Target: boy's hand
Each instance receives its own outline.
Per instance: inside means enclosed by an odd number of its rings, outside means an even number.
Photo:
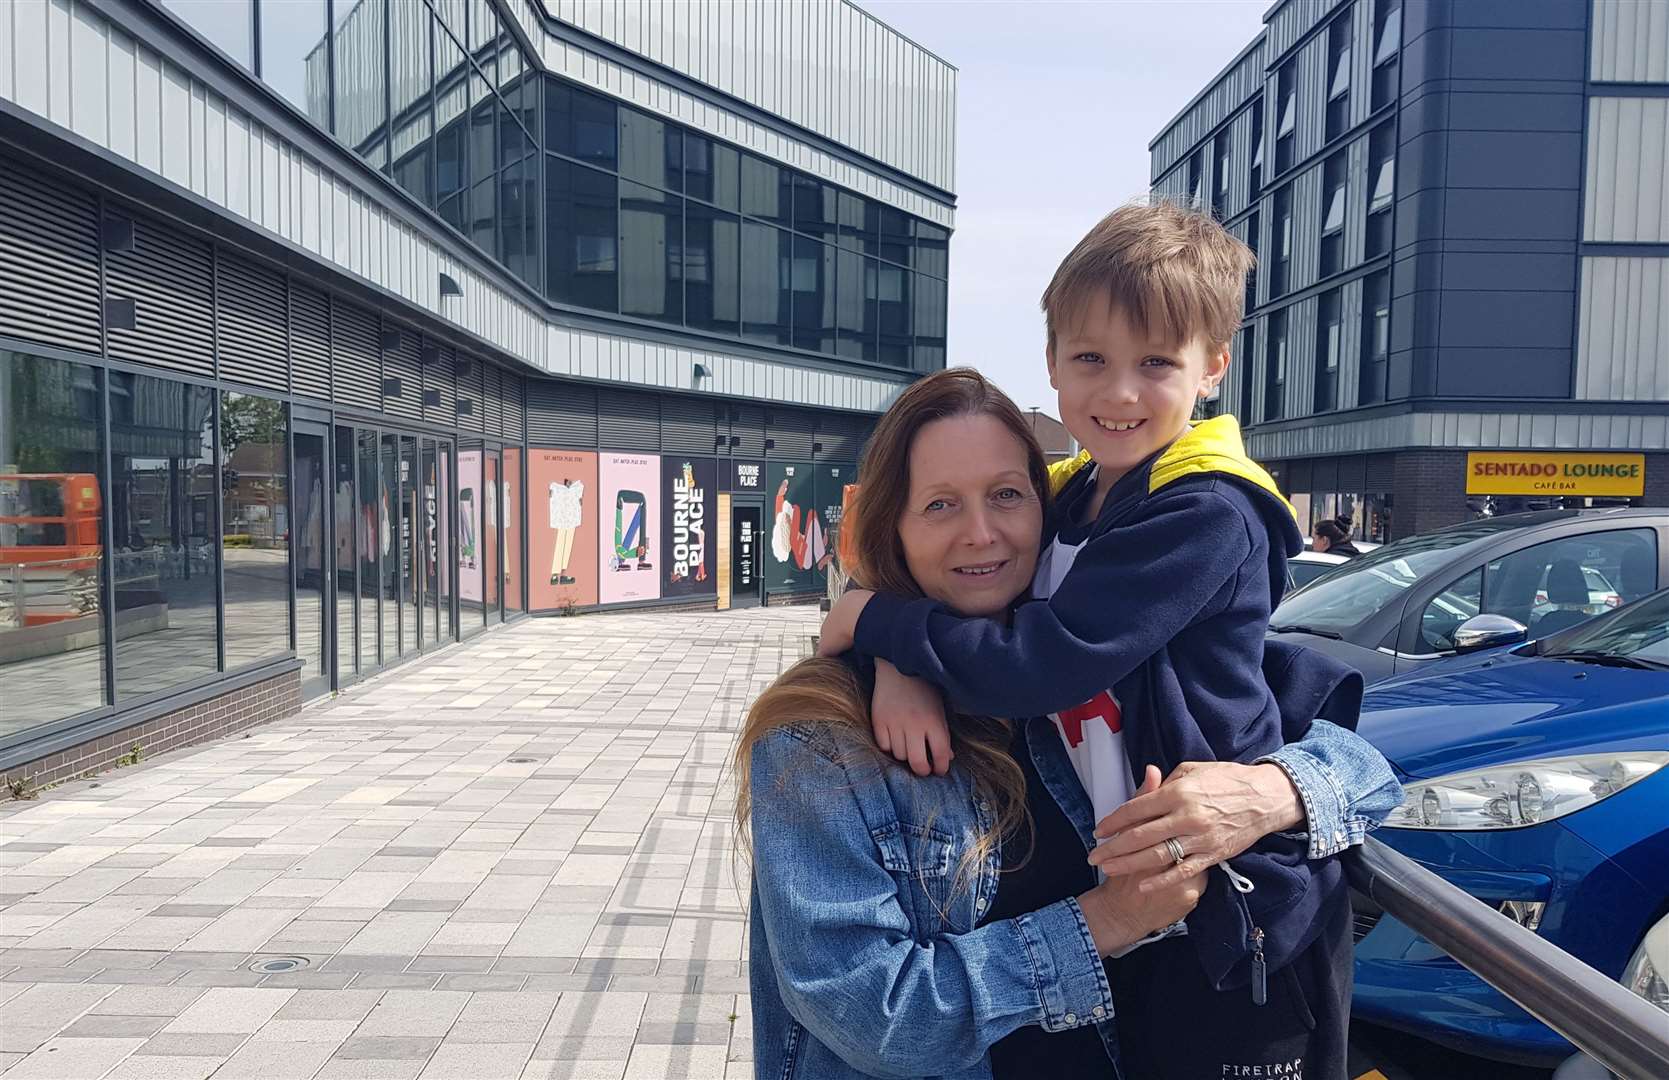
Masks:
[[[1290,779],[1277,764],[1245,765],[1232,762],[1185,762],[1172,772],[1156,792],[1145,782],[1140,792],[1097,825],[1095,836],[1107,839],[1090,853],[1090,861],[1108,876],[1126,875],[1140,881],[1139,891],[1166,889],[1243,852],[1267,834],[1296,827],[1304,821],[1302,804]],[[1181,843],[1186,859],[1176,864],[1164,844],[1168,837]],[[1159,774],[1155,766],[1147,767],[1150,781]]]
[[[908,764],[917,776],[946,775],[953,756],[942,698],[937,688],[923,680],[903,675],[889,662],[877,659],[875,687],[872,705],[872,721],[875,738],[881,750]]]
[[[874,592],[861,589],[852,589],[844,593],[833,605],[824,620],[819,634],[818,655],[825,657],[836,657],[848,651],[854,646],[856,625],[863,609]]]

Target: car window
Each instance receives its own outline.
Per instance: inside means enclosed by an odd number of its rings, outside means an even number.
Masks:
[[[1483,611],[1505,615],[1525,624],[1535,638],[1575,625],[1655,589],[1657,553],[1655,532],[1639,528],[1593,533],[1551,541],[1514,552],[1486,565]]]
[[[1488,525],[1468,524],[1397,541],[1351,560],[1286,597],[1271,618],[1272,625],[1295,625],[1348,636],[1390,604],[1403,604],[1409,588],[1425,576],[1439,571],[1455,557],[1453,549],[1486,538],[1498,530]]]
[[[1336,568],[1340,564],[1303,560],[1291,560],[1288,564],[1289,574],[1293,588],[1301,587],[1310,583],[1323,574]]]
[[[1428,650],[1442,652],[1455,650],[1454,632],[1466,621],[1479,613],[1482,601],[1483,569],[1477,569],[1451,584],[1430,601],[1422,612],[1419,631],[1422,643]]]

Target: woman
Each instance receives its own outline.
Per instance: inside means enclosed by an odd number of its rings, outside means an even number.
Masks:
[[[1383,759],[1354,736],[1321,721],[1266,763],[1185,765],[1158,791],[1156,769],[1118,816],[1120,856],[1100,884],[1085,859],[1093,842],[1090,806],[1050,725],[960,717],[952,724],[953,764],[945,776],[918,777],[877,748],[867,715],[872,673],[854,661],[813,659],[791,668],[751,708],[738,748],[739,820],[754,846],[750,968],[757,1076],[809,1078],[938,1075],[981,1077],[1116,1075],[1115,1002],[1103,962],[1179,920],[1197,902],[1205,870],[1269,833],[1309,825],[1311,858],[1335,853],[1395,806],[1401,795]],[[973,371],[958,368],[918,381],[882,419],[866,450],[863,487],[849,520],[861,580],[884,590],[933,597],[967,615],[1001,616],[1027,591],[1038,558],[1048,486],[1043,456],[1016,406]],[[1284,654],[1269,680],[1300,731],[1323,705],[1283,679]],[[1163,840],[1186,835],[1187,865],[1175,868]],[[1144,887],[1133,872],[1158,875]]]
[[[1328,553],[1353,558],[1363,553],[1352,543],[1350,536],[1352,521],[1348,515],[1341,515],[1335,518],[1324,520],[1315,524],[1312,535],[1312,550],[1319,553]]]

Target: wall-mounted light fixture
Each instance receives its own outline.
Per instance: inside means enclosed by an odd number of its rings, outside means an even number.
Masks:
[[[430,407],[438,407],[441,403],[441,397],[439,389],[425,389],[422,396],[424,405]]]
[[[101,231],[101,244],[104,251],[111,253],[125,253],[132,252],[136,246],[133,219],[122,217],[105,217],[102,222]]]
[[[775,448],[776,444],[775,440],[770,438],[764,439],[764,447],[767,451]]]
[[[723,435],[718,435],[715,439],[715,449],[722,449],[726,447],[729,441],[727,437]]]
[[[439,346],[431,343],[424,345],[421,351],[421,363],[425,366],[430,366],[440,363],[441,355]]]
[[[103,305],[104,320],[107,330],[132,330],[136,328],[136,302],[129,298],[105,298]]]
[[[402,332],[397,328],[386,327],[381,330],[380,337],[380,346],[382,351],[386,352],[395,351],[401,348],[403,341]]]
[[[439,273],[439,293],[442,298],[458,296],[462,295],[461,289],[457,282],[452,277],[445,273]]]
[[[823,444],[814,441],[812,449],[814,454],[821,453],[823,450]]]
[[[699,383],[702,379],[711,377],[711,371],[705,364],[698,362],[694,362],[692,366],[692,379],[693,383]]]
[[[458,378],[466,378],[470,376],[472,372],[473,365],[472,361],[466,360],[455,360],[453,367],[454,376]]]
[[[739,436],[731,436],[729,439],[729,446],[732,448],[739,447],[741,440]]]
[[[473,414],[473,400],[461,398],[456,401],[456,411],[457,415],[469,415]]]
[[[403,387],[402,380],[397,377],[383,378],[382,385],[382,395],[386,398],[399,398],[403,396]]]

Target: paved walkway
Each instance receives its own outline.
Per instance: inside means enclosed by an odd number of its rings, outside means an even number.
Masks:
[[[0,802],[0,1073],[7,1079],[305,1080],[309,1078],[694,1078],[751,1076],[743,907],[725,767],[746,702],[810,645],[815,608],[712,614],[616,614],[526,621],[397,671],[276,725],[52,790],[37,802]],[[304,961],[299,969],[266,974],[258,966],[279,957]]]

